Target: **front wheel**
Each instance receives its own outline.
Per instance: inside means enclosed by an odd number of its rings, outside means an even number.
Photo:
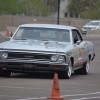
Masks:
[[[69,63],[69,64],[65,72],[65,78],[69,79],[71,77],[72,71],[72,64],[70,60]]]

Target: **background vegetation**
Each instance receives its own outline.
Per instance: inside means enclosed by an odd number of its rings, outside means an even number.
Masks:
[[[9,14],[14,15],[19,14],[17,15],[21,15],[25,14],[23,15],[34,16],[47,16],[52,13],[57,12],[57,6],[58,0],[0,0],[0,14],[7,14],[7,15]],[[71,13],[77,13],[79,14],[81,18],[99,19],[100,19],[100,0],[69,0],[69,4],[66,10],[68,9],[68,12]],[[63,3],[63,0],[62,1]]]
[[[85,18],[96,19],[100,19],[100,0],[69,0],[70,2],[68,6],[68,11],[72,13],[79,13],[81,18]]]
[[[34,16],[47,16],[49,13],[54,12],[57,10],[57,1],[59,0],[0,0],[0,14],[11,14],[15,15],[18,14],[23,14],[28,15],[31,16],[29,15]]]

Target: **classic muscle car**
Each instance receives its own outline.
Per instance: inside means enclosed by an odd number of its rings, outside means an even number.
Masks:
[[[90,63],[94,58],[94,56],[95,56],[93,43],[92,43],[88,41],[84,41],[80,33],[77,28],[70,26],[59,25],[47,24],[25,24],[19,26],[9,41],[4,42],[0,44],[0,76],[3,77],[9,77],[11,74],[11,72],[20,73],[30,73],[42,71],[45,72],[55,72],[60,73],[60,74],[68,79],[71,77],[72,71],[76,74],[82,74],[87,75],[89,71]]]

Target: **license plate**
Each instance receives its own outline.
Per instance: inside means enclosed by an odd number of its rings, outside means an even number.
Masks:
[[[25,68],[34,68],[34,65],[32,64],[23,64],[22,66]]]

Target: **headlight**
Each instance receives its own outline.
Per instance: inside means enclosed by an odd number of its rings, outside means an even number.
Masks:
[[[58,58],[58,62],[65,62],[65,60],[64,56],[60,55]]]
[[[8,53],[2,53],[1,56],[4,60],[5,59],[8,57]]]
[[[53,55],[52,57],[51,55],[51,60],[52,62],[56,62],[58,57],[56,56],[58,55]]]

